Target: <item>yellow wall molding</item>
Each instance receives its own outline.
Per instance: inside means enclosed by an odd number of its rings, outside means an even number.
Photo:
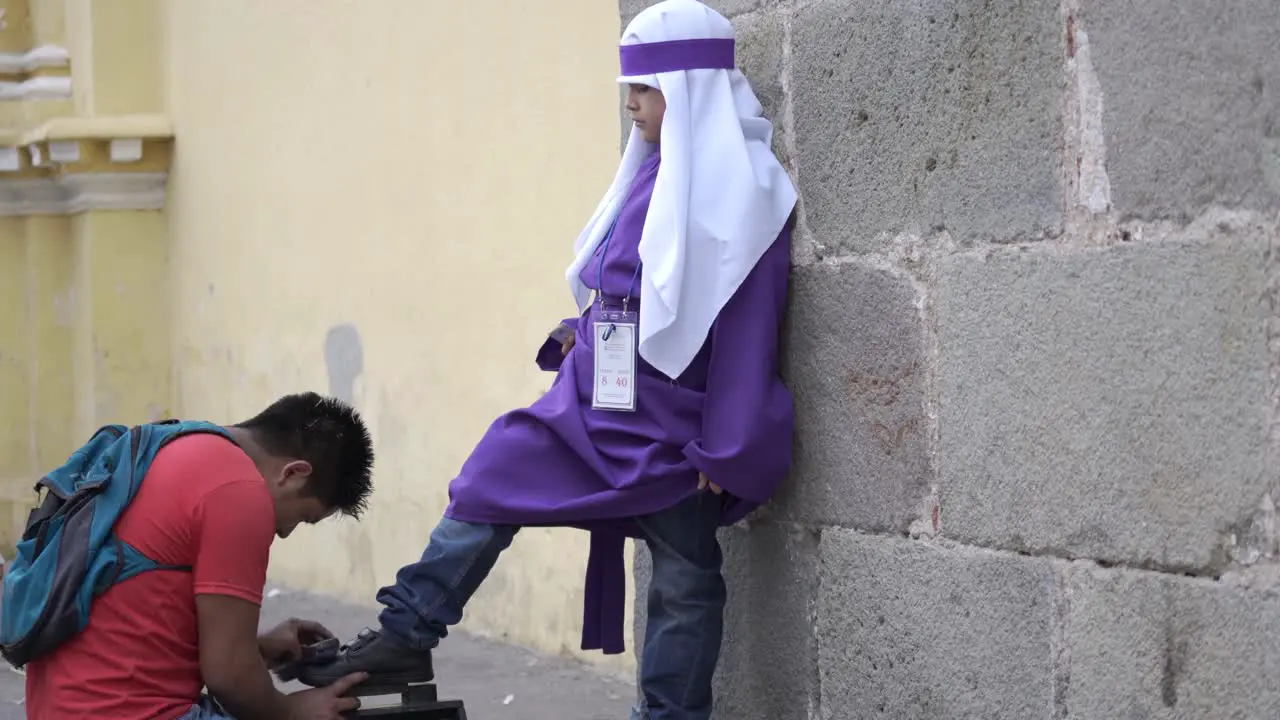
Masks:
[[[70,175],[53,178],[39,178],[8,180],[0,180],[0,216],[71,215],[97,210],[160,210],[164,206],[167,177],[164,173],[115,173]]]
[[[54,67],[52,68],[39,68],[26,72],[0,72],[0,82],[7,85],[23,83],[35,78],[70,78],[70,67]]]
[[[72,83],[69,52],[64,48],[53,45],[43,45],[22,53],[0,53],[0,101],[64,100],[72,97]]]
[[[10,160],[6,163],[0,162],[0,167],[27,177],[48,177],[92,173],[162,173],[168,170],[171,153],[171,141],[137,138],[117,138],[108,140],[51,140],[33,143],[21,148],[10,148]],[[13,155],[17,151],[17,170],[14,169]]]
[[[127,116],[114,118],[57,118],[29,131],[0,131],[0,216],[29,215],[64,215],[96,210],[157,210],[163,207],[172,150],[172,129],[167,119],[157,116]]]
[[[28,144],[40,141],[82,139],[95,140],[125,138],[172,139],[174,134],[172,125],[168,118],[162,115],[122,115],[99,117],[62,117],[52,119],[33,129],[11,133],[12,142],[6,142],[4,131],[0,129],[0,145]]]

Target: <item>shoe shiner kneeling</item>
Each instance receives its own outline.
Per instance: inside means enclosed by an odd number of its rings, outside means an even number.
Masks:
[[[571,526],[591,531],[583,649],[623,652],[625,537],[643,538],[651,549],[654,564],[640,678],[645,704],[635,715],[655,720],[709,718],[726,596],[716,529],[738,520],[769,498],[790,469],[793,401],[778,372],[779,337],[788,288],[790,233],[796,190],[770,150],[772,127],[744,76],[735,68],[733,30],[728,20],[695,0],[666,0],[646,9],[628,26],[621,40],[621,82],[629,87],[627,106],[636,121],[615,180],[577,241],[568,279],[583,315],[564,322],[538,353],[540,367],[559,372],[549,391],[531,406],[508,413],[492,424],[450,486],[451,502],[418,562],[404,567],[376,597],[384,606],[378,626],[360,635],[330,663],[300,669],[302,681],[320,686],[356,670],[370,673],[370,683],[423,682],[431,677],[430,652],[462,616],[466,604],[521,526]]]
[[[259,638],[258,624],[270,550],[275,538],[287,538],[300,523],[317,523],[337,513],[359,517],[371,491],[372,443],[358,413],[339,401],[308,393],[283,397],[250,420],[226,427],[200,422],[167,422],[103,429],[42,482],[52,490],[32,521],[6,576],[0,649],[10,662],[26,668],[26,716],[35,720],[87,717],[121,720],[339,718],[359,701],[339,696],[365,676],[345,677],[327,688],[284,694],[277,690],[268,669],[298,659],[302,647],[332,635],[316,623],[292,620]],[[106,590],[93,599],[95,586]]]

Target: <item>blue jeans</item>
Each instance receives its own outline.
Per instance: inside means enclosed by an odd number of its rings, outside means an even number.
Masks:
[[[178,720],[234,720],[216,701],[207,696],[203,696],[200,700],[190,711],[179,718]]]
[[[723,504],[721,497],[702,491],[668,509],[636,519],[651,552],[653,569],[647,602],[648,612],[639,679],[645,707],[636,708],[632,718],[645,720],[709,720],[712,708],[712,680],[719,657],[727,592],[721,572],[722,556],[716,533]],[[377,599],[386,606],[379,617],[383,629],[416,649],[433,649],[451,626],[462,620],[463,608],[517,534],[518,527],[468,523],[445,518],[436,527],[420,560],[399,570],[395,585],[380,589]]]

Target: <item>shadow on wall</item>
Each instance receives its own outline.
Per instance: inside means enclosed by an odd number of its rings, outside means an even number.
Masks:
[[[363,370],[363,354],[361,338],[358,328],[351,324],[341,324],[331,327],[326,336],[324,349],[329,385],[329,394],[350,404],[355,405],[355,382]]]

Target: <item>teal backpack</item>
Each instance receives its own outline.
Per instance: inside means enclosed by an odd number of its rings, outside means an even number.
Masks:
[[[8,566],[3,583],[3,606],[0,610],[0,653],[14,667],[21,667],[59,647],[87,627],[92,601],[113,585],[146,571],[157,570],[190,571],[191,567],[160,564],[120,540],[114,533],[115,524],[135,497],[157,452],[170,441],[194,433],[213,433],[234,441],[224,428],[207,422],[168,420],[135,426],[108,425],[101,428],[63,464],[42,478],[33,489],[47,492],[43,502],[30,514],[13,562]]]

